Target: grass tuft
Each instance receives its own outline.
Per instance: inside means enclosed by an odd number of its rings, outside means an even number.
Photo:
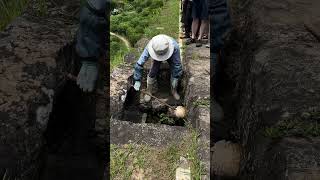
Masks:
[[[289,119],[284,119],[280,121],[276,124],[270,127],[265,128],[263,131],[263,135],[266,137],[273,138],[273,139],[278,138],[293,136],[312,137],[316,137],[320,136],[320,127],[318,123],[320,119],[320,115],[319,111],[312,111],[308,112],[304,112],[299,115],[297,115],[293,118]]]
[[[208,99],[199,99],[195,101],[194,100],[193,105],[196,107],[209,107],[210,105],[210,100]]]
[[[110,152],[110,156],[111,162],[110,171],[111,179],[130,179],[137,176],[146,178],[147,179],[175,179],[175,172],[180,162],[180,157],[184,157],[188,160],[191,171],[192,179],[200,180],[204,170],[200,160],[198,156],[199,149],[200,147],[199,143],[199,139],[200,133],[189,125],[188,124],[189,132],[184,138],[181,142],[172,144],[166,147],[162,148],[156,148],[145,145],[129,144],[121,146],[111,145]]]
[[[1,15],[0,24],[0,31],[4,30],[4,29],[13,19],[22,14],[22,13],[26,6],[29,1],[27,0],[0,0],[0,17]]]

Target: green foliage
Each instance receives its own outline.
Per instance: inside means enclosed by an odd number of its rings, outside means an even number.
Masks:
[[[0,31],[2,31],[13,19],[21,14],[25,8],[28,3],[28,0],[0,0],[0,17],[1,15],[0,24]]]
[[[194,106],[199,107],[209,107],[210,105],[210,99],[199,99],[193,102],[193,104]]]
[[[159,115],[160,119],[160,123],[163,124],[174,125],[175,121],[174,119],[170,117],[166,114],[164,113],[162,113]]]
[[[119,65],[123,63],[124,57],[130,50],[120,39],[114,36],[111,36],[110,46],[111,56],[111,70],[118,66]]]
[[[129,156],[133,153],[134,153],[134,149],[132,145],[130,144],[124,148],[122,149],[116,146],[111,144],[110,151],[110,178],[113,179],[116,177],[121,176],[125,179],[129,179],[131,177],[133,170],[133,168],[128,168],[127,165],[127,161],[129,160]]]
[[[150,37],[152,37],[158,34],[166,34],[176,39],[178,39],[179,33],[179,9],[180,11],[179,5],[179,1],[173,0],[169,0],[164,3],[163,9],[162,7],[161,12],[156,12],[159,13],[154,15],[155,18],[150,19],[150,26],[146,29],[145,30],[145,36]]]
[[[198,140],[200,135],[197,129],[190,127],[191,135],[189,140],[188,141],[189,147],[188,145],[187,153],[188,157],[187,158],[191,163],[191,174],[192,178],[191,179],[197,180],[201,180],[201,177],[204,171],[203,166],[201,163],[201,161],[198,155],[199,149],[199,144]]]
[[[138,169],[142,169],[144,173],[146,179],[150,177],[163,177],[166,179],[175,179],[175,172],[180,163],[179,164],[180,157],[185,157],[188,161],[188,165],[190,165],[192,178],[190,179],[200,180],[204,172],[204,168],[198,155],[199,155],[200,145],[199,140],[200,134],[198,130],[191,127],[190,123],[188,127],[188,132],[183,140],[177,143],[173,143],[163,148],[153,148],[149,146],[145,145],[132,144],[128,144],[121,146],[111,144],[110,151],[110,171],[111,179],[130,179],[132,175]]]
[[[184,154],[182,153],[180,148],[182,148],[178,146],[180,145],[175,144],[171,144],[173,145],[170,145],[166,151],[165,151],[163,156],[166,161],[168,164],[168,170],[172,178],[173,176],[174,178],[175,172],[176,168],[177,170],[179,159],[180,159],[180,155]]]
[[[155,16],[155,15],[159,14],[161,8],[164,5],[162,0],[137,0],[133,1],[128,1],[120,2],[113,6],[121,9],[122,13],[115,15],[111,16],[111,31],[122,35],[126,36],[130,42],[132,44],[136,43],[144,34],[144,29],[149,26],[151,21]]]
[[[285,119],[280,121],[276,124],[274,126],[268,127],[263,130],[263,135],[270,138],[279,138],[292,136],[315,137],[320,136],[320,127],[318,123],[320,119],[320,113],[316,111],[317,112],[305,112],[301,114],[301,115],[291,119]]]
[[[111,23],[110,31],[126,37],[131,44],[135,44],[137,41],[143,37],[147,37],[150,38],[158,34],[166,34],[172,37],[178,38],[179,28],[179,1],[173,0],[125,0],[121,1],[117,1],[111,6],[119,11],[110,17]],[[123,56],[128,52],[125,47],[121,46],[120,45],[120,49],[112,48],[111,46],[111,63],[112,67],[114,67],[122,62],[123,62]]]

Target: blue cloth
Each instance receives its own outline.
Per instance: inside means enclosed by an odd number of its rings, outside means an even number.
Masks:
[[[106,47],[108,31],[107,20],[105,15],[103,16],[102,14],[106,14],[107,9],[106,8],[106,0],[88,0],[87,5],[83,7],[80,12],[80,23],[76,39],[77,37],[76,50],[78,55],[82,58],[90,58],[97,59],[106,52]]]
[[[177,42],[172,38],[174,47],[174,51],[172,55],[168,60],[170,65],[171,75],[173,78],[180,78],[182,74],[182,68],[180,54],[180,48]],[[149,59],[150,55],[146,46],[145,48],[139,59],[135,65],[134,68],[134,80],[137,81],[141,81],[142,77],[143,70],[143,66],[148,59]]]
[[[193,0],[192,9],[192,16],[193,18],[203,20],[207,20],[208,18],[208,5],[207,0]]]
[[[225,37],[230,29],[231,29],[231,20],[227,4],[227,0],[210,0],[208,5],[209,7],[210,20],[211,28],[210,34],[211,40],[211,47],[210,52],[211,56],[210,69],[212,70],[211,77],[211,84],[212,90],[213,90],[211,95],[215,98],[218,96],[221,85],[221,64],[223,60],[224,56],[223,55],[223,50]]]
[[[211,0],[213,1],[209,1],[209,11],[211,18],[210,20],[212,25],[211,28],[211,35],[210,35],[212,39],[211,47],[212,45],[211,50],[216,53],[220,51],[223,48],[224,44],[224,38],[226,34],[231,27],[231,20],[229,12],[227,5],[227,0]]]
[[[87,4],[95,11],[100,14],[105,14],[106,12],[107,0],[87,0]]]

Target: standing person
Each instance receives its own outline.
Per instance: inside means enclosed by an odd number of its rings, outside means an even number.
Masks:
[[[211,36],[211,64],[211,68],[213,72],[213,86],[214,96],[218,95],[218,90],[217,90],[220,86],[220,81],[219,83],[220,77],[221,61],[223,61],[223,56],[224,40],[224,36],[225,38],[227,33],[231,28],[231,20],[226,0],[212,0],[214,1],[210,1],[209,5],[210,19],[212,25],[210,33],[211,33],[210,38]]]
[[[182,39],[185,38],[190,38],[191,32],[192,32],[191,29],[193,19],[192,18],[192,0],[182,0],[182,18],[181,20],[184,25],[184,36],[179,37]]]
[[[206,32],[208,28],[208,9],[207,0],[193,0],[192,9],[192,15],[193,19],[192,26],[192,35],[190,39],[186,42],[187,45],[192,43],[196,43],[196,47],[200,47],[202,46],[202,42],[203,36]]]
[[[80,14],[80,22],[78,31],[76,35],[76,43],[75,48],[79,63],[81,64],[79,72],[77,76],[77,84],[82,92],[80,96],[79,111],[80,111],[78,121],[74,128],[74,131],[76,139],[75,143],[80,147],[84,143],[90,132],[93,132],[95,127],[97,103],[100,102],[97,98],[98,93],[100,94],[103,89],[102,83],[105,81],[104,75],[106,71],[106,64],[105,60],[107,49],[108,23],[107,16],[107,0],[88,0],[81,9]]]
[[[98,60],[102,58],[106,54],[107,33],[107,21],[106,8],[107,0],[87,0],[86,5],[81,9],[80,16],[80,25],[77,33],[76,46],[76,52],[79,57],[81,64],[81,68],[79,73],[77,77],[77,83],[81,89],[85,92],[92,92],[95,87],[95,83],[98,77]]]
[[[152,95],[152,90],[157,90],[156,86],[156,78],[160,69],[161,62],[167,61],[170,65],[171,77],[171,92],[173,96],[176,100],[180,100],[180,96],[177,91],[178,82],[181,77],[182,73],[182,67],[180,55],[180,48],[177,42],[173,38],[166,35],[161,34],[156,36],[151,39],[137,62],[134,67],[134,75],[133,77],[135,81],[134,86],[134,90],[139,91],[140,89],[142,76],[143,68],[144,63],[151,57],[153,59],[153,63],[149,73],[147,77],[147,92]],[[149,102],[152,98],[147,94],[144,97],[145,102]]]
[[[221,79],[221,64],[224,59],[223,52],[225,38],[228,32],[231,28],[231,20],[227,4],[227,0],[213,0],[209,2],[209,9],[211,29],[210,34],[211,43],[210,56],[210,63],[211,75],[210,86],[212,87],[211,96],[214,98],[211,102],[211,107],[215,108],[210,112],[215,113],[211,115],[212,119],[212,123],[210,123],[211,129],[211,134],[212,144],[223,139],[228,139],[230,123],[226,121],[223,117],[223,110],[217,101],[217,97],[219,97],[219,91],[222,84]]]
[[[75,45],[75,57],[70,59],[70,75],[77,74],[76,83],[70,80],[61,87],[61,92],[57,94],[52,110],[45,134],[48,146],[48,156],[45,158],[57,157],[43,164],[45,169],[40,179],[48,180],[81,179],[87,179],[98,180],[103,178],[103,173],[97,173],[97,171],[85,164],[80,164],[75,167],[71,167],[67,164],[77,164],[84,156],[86,160],[98,152],[93,152],[92,147],[93,133],[95,129],[95,121],[98,119],[96,110],[99,99],[96,97],[101,97],[102,86],[100,86],[105,80],[105,76],[100,75],[106,73],[105,60],[107,48],[108,24],[107,14],[108,12],[106,0],[87,0],[80,11],[80,21],[78,30],[76,34]],[[92,167],[96,167],[103,168],[99,162],[92,161]],[[63,164],[56,160],[62,158],[67,163]],[[103,112],[105,118],[107,112]],[[56,171],[50,171],[53,167]]]

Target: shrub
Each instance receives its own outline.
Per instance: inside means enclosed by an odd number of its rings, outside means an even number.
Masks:
[[[152,3],[150,7],[150,8],[155,9],[163,7],[164,4],[162,0],[155,0],[153,1],[152,2]]]

